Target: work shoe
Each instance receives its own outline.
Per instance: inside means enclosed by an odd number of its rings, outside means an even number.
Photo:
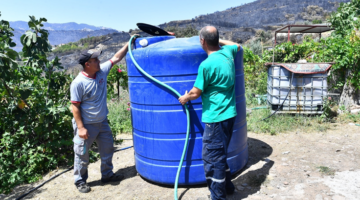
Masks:
[[[83,193],[87,193],[91,191],[91,188],[86,184],[88,183],[80,183],[80,184],[76,186],[79,192]]]
[[[107,178],[102,178],[101,181],[102,183],[115,182],[121,181],[124,177],[123,175],[119,174],[120,175],[113,174],[111,177]]]
[[[235,189],[235,188],[231,189],[226,189],[226,194],[230,195],[234,193]]]

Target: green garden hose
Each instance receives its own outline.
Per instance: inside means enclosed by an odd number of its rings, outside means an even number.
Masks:
[[[187,119],[187,127],[186,138],[185,143],[180,161],[178,168],[174,185],[174,199],[176,200],[178,199],[177,195],[178,196],[177,192],[179,176],[182,168],[183,162],[187,148],[188,144],[190,129],[190,116],[189,111],[187,105],[184,105],[186,111]],[[131,47],[132,41],[136,36],[132,36],[129,41],[128,47],[128,51],[131,58],[133,62],[137,69],[147,77],[158,84],[170,90],[174,93],[179,97],[181,96],[179,92],[178,92],[174,89],[166,84],[161,82],[150,75],[141,68],[135,60],[132,53]]]

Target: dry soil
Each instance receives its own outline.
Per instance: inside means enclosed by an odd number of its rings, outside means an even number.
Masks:
[[[348,125],[334,124],[330,131],[318,133],[308,133],[296,132],[279,134],[274,136],[261,134],[248,133],[249,153],[249,161],[245,169],[233,176],[233,182],[238,190],[233,195],[229,195],[227,199],[296,199],[323,200],[360,199],[360,154],[359,150],[360,132],[360,127]],[[37,199],[41,200],[56,199],[167,199],[173,199],[173,188],[148,182],[137,174],[134,164],[133,148],[127,150],[116,152],[114,156],[114,172],[125,175],[125,179],[118,183],[104,184],[100,183],[100,160],[89,165],[89,177],[88,182],[92,189],[91,193],[83,194],[78,192],[73,184],[72,171],[66,173],[46,184],[23,199]],[[194,187],[181,187],[178,191],[181,200],[207,200],[209,193],[206,184]],[[17,186],[9,196],[1,195],[0,199],[13,199],[41,183],[62,170],[50,172],[39,183]],[[132,145],[132,140],[125,140],[118,148]],[[131,139],[131,134],[119,136]]]

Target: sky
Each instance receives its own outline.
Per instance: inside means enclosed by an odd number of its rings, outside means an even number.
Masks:
[[[96,26],[102,26],[115,29],[121,31],[125,31],[136,28],[136,23],[141,22],[156,25],[175,20],[182,20],[191,19],[197,16],[201,15],[225,10],[231,7],[239,6],[245,3],[253,2],[255,0],[179,0],[177,1],[171,0],[96,0],[33,0],[0,0],[1,19],[8,21],[29,21],[29,15],[33,15],[37,18],[46,17],[49,23],[63,23],[70,22],[83,23]]]

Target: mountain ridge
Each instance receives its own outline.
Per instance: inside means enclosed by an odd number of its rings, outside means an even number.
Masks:
[[[158,25],[159,27],[164,28],[171,26],[185,27],[190,25],[199,30],[206,25],[213,25],[217,27],[222,37],[231,40],[239,42],[244,42],[250,39],[255,33],[255,29],[274,30],[282,26],[290,24],[301,23],[314,20],[323,20],[338,8],[339,4],[343,3],[351,1],[349,0],[278,0],[257,0],[250,3],[230,8],[223,11],[219,11],[209,14],[197,16],[191,19],[172,21]]]
[[[83,38],[87,37],[100,36],[118,32],[117,30],[109,28],[103,27],[99,27],[82,23],[79,24],[75,22],[61,23],[49,23],[45,22],[43,28],[49,31],[49,41],[51,45],[58,45],[67,43],[71,42],[75,42]],[[21,51],[22,47],[23,47],[21,43],[20,38],[28,29],[29,31],[28,22],[23,21],[9,21],[10,25],[14,30],[14,35],[13,40],[17,45],[13,49],[17,51]]]
[[[101,30],[103,29],[116,30],[114,29],[101,26],[99,27],[82,23],[71,22],[61,23],[51,23],[45,22],[43,28],[47,30],[85,30],[83,29],[90,30]],[[28,22],[22,21],[10,21],[10,26],[15,29],[24,30],[28,30]]]

